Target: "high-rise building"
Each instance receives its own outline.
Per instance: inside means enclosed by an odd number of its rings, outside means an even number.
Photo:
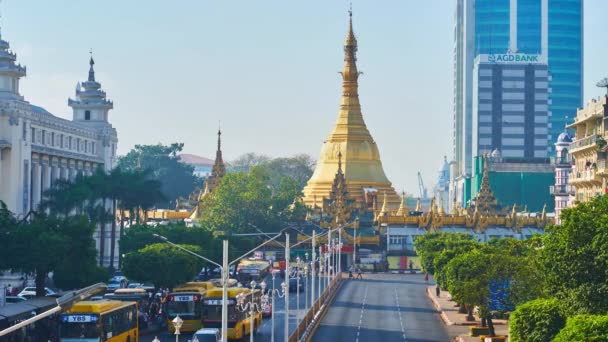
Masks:
[[[547,62],[549,74],[548,81],[548,116],[546,141],[547,151],[552,153],[553,142],[562,131],[568,116],[572,116],[582,104],[582,84],[583,0],[456,0],[454,35],[454,77],[453,152],[454,156],[452,181],[450,185],[450,199],[464,205],[471,196],[471,176],[473,172],[474,140],[473,114],[474,98],[474,64],[477,57],[482,54],[519,54],[538,55]]]

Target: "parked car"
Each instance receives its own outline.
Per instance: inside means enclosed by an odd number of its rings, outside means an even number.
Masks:
[[[27,300],[27,298],[18,295],[16,296],[6,296],[6,303],[9,304],[22,302]]]
[[[195,337],[199,342],[217,342],[221,341],[220,330],[216,328],[204,328],[195,332],[193,338]]]
[[[33,297],[36,296],[36,287],[26,287],[17,295],[27,298],[29,295],[29,297]],[[47,287],[45,287],[45,295],[50,295],[55,294],[55,291],[54,291]]]
[[[114,292],[116,289],[123,288],[123,283],[119,281],[112,279],[108,282],[107,287],[107,292]]]

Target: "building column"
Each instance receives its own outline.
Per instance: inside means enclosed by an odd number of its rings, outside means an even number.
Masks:
[[[41,199],[41,166],[38,161],[32,161],[32,178],[31,182],[32,190],[32,204],[31,209],[36,211]]]
[[[51,186],[52,177],[51,174],[51,170],[50,159],[47,164],[43,164],[42,169],[42,190],[43,192],[48,190]]]

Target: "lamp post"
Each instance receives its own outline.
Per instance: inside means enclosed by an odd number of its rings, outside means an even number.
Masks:
[[[321,245],[320,247],[319,245],[319,259],[318,263],[319,267],[318,288],[318,295],[320,299],[320,297],[322,293],[322,281],[323,277],[321,276],[321,272],[323,268],[324,260],[322,249]]]
[[[180,329],[181,329],[183,322],[183,320],[177,315],[172,321],[173,325],[175,329],[176,342],[179,342]]]
[[[274,271],[272,274],[272,289],[268,292],[270,292],[270,300],[269,300],[271,307],[271,342],[274,342],[275,324],[275,301],[274,296],[276,295],[281,298],[285,297],[286,286],[285,282],[282,282],[281,287],[283,295],[281,295],[281,291],[275,288],[275,282],[276,274]],[[263,287],[265,287],[265,283],[263,281]]]
[[[156,335],[152,342],[161,342],[157,337]]]
[[[245,303],[247,295],[243,293],[239,294],[237,298],[238,309],[242,312],[249,311],[249,316],[250,328],[249,332],[250,338],[250,342],[254,342],[254,334],[255,329],[254,325],[255,321],[254,313],[262,311],[264,306],[268,304],[268,297],[264,295],[261,298],[261,303],[256,303],[254,295],[255,295],[255,289],[257,284],[254,280],[249,283],[251,290],[251,301]],[[260,285],[263,294],[266,287],[266,283],[262,282]]]
[[[311,306],[314,307],[315,287],[315,276],[316,248],[316,234],[314,230],[313,231],[312,236],[312,240],[311,271]]]
[[[285,256],[285,285],[286,283],[285,290],[285,316],[284,337],[285,342],[289,341],[289,287],[290,265],[290,246],[289,233],[286,233]]]
[[[340,226],[340,228],[338,232],[339,233],[338,244],[339,247],[338,252],[338,273],[341,277],[341,263],[342,245],[342,239],[341,234],[342,230],[342,226]]]
[[[254,342],[253,334],[254,336],[254,304],[255,306],[254,299],[254,294],[256,283],[253,279],[250,283],[251,289],[251,301],[249,307],[250,305],[250,342]]]
[[[305,285],[304,289],[305,295],[305,312],[309,311],[308,310],[308,296],[309,292],[308,285],[308,272],[309,268],[308,257],[308,252],[306,252],[305,255],[305,264],[304,269]]]
[[[300,308],[299,301],[300,303],[300,296],[299,298],[300,292],[300,276],[302,264],[301,259],[299,256],[296,258],[296,262],[297,268],[295,273],[296,281],[296,319],[297,325],[299,324]]]

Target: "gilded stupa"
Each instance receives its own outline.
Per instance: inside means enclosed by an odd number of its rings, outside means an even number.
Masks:
[[[317,200],[329,197],[339,165],[341,155],[341,166],[346,180],[347,190],[350,198],[361,204],[367,203],[368,208],[375,205],[379,207],[386,200],[388,209],[397,209],[401,201],[384,172],[380,158],[379,150],[364,121],[358,95],[358,81],[359,73],[356,64],[357,41],[353,31],[352,20],[352,12],[349,12],[349,27],[344,47],[345,59],[344,67],[342,73],[342,97],[338,117],[333,129],[324,143],[314,172],[303,191],[304,195],[304,203],[308,206],[313,206]]]

